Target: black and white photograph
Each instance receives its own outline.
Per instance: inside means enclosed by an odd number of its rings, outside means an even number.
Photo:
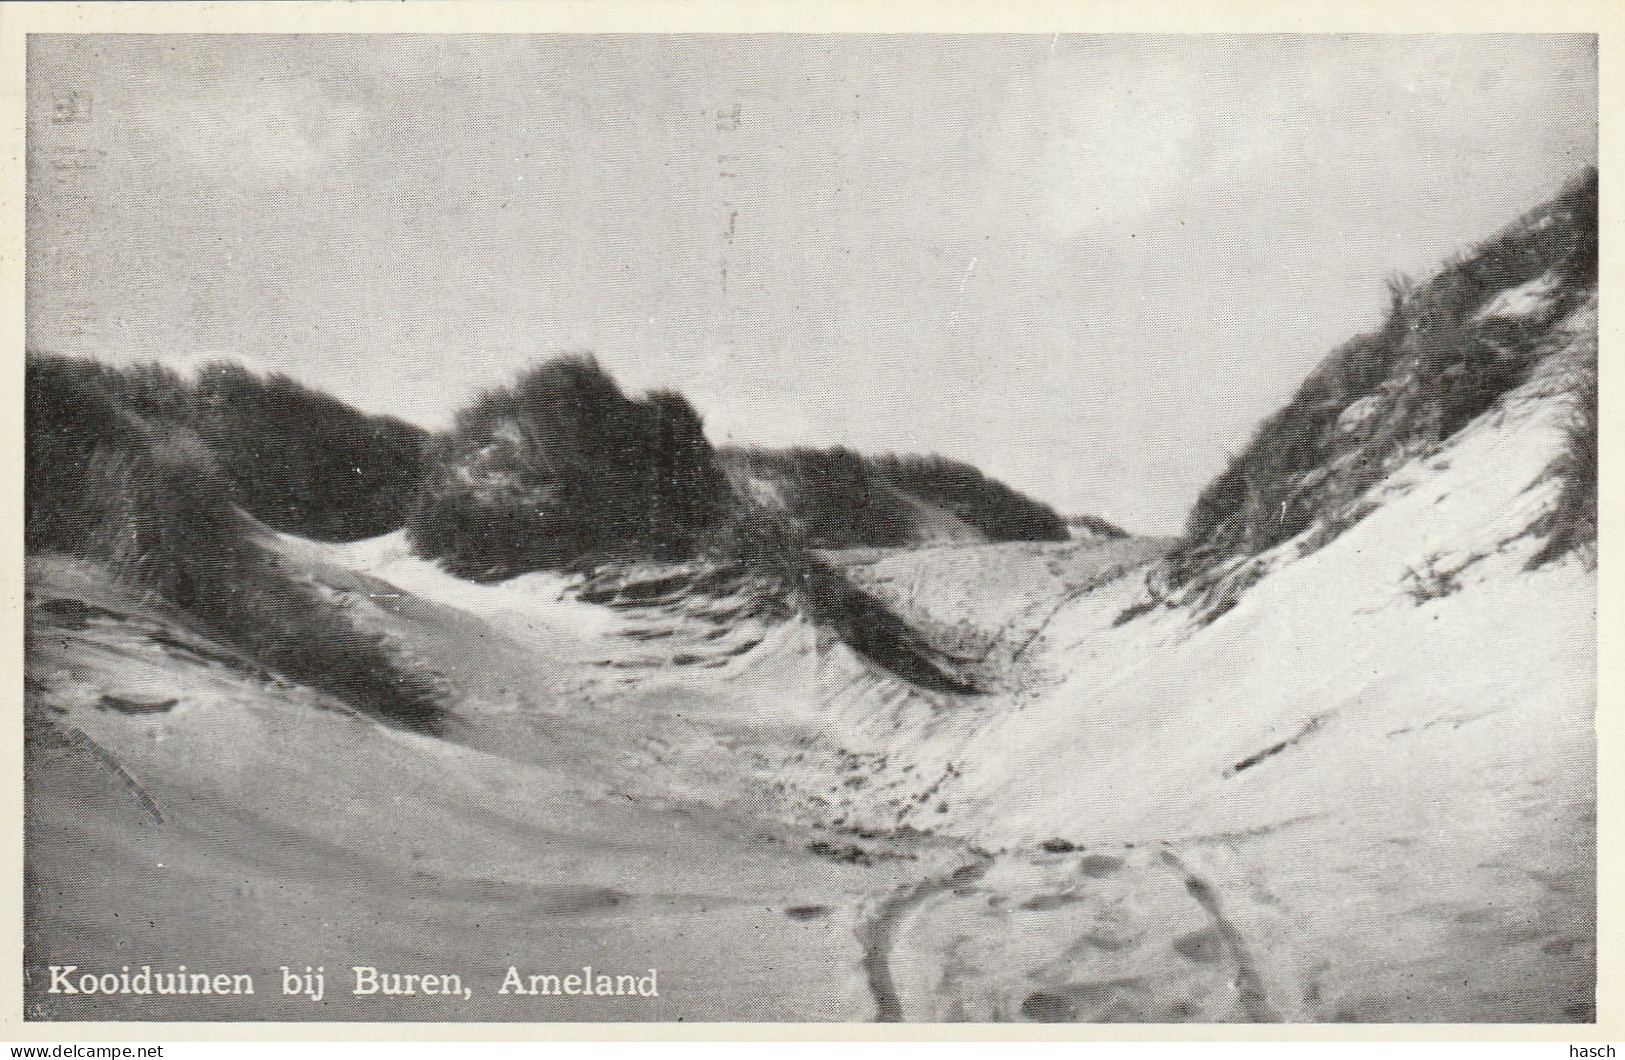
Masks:
[[[1598,1017],[1599,40],[1594,34],[675,33],[32,33],[27,36],[22,499],[22,1018],[29,1023],[1460,1024],[1596,1025]]]

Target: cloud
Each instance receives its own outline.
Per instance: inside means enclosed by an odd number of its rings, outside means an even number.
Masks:
[[[244,81],[219,87],[205,94],[174,91],[156,95],[148,104],[131,112],[135,134],[180,165],[225,173],[248,185],[260,185],[313,175],[352,155],[366,116],[355,107],[331,98],[314,86]]]
[[[1190,38],[1133,38],[1130,43],[1084,38],[1065,42],[1046,86],[1055,113],[1067,116],[1055,131],[1042,166],[1052,194],[1043,218],[1054,239],[1132,227],[1168,213],[1197,213],[1259,202],[1262,187],[1293,198],[1317,186],[1342,192],[1378,190],[1391,180],[1466,179],[1489,158],[1527,156],[1544,165],[1552,148],[1531,150],[1531,139],[1575,140],[1577,128],[1595,120],[1595,72],[1581,39],[1556,37],[1270,37],[1193,42]]]

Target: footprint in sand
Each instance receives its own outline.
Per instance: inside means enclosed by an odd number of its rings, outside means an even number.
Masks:
[[[1209,964],[1217,962],[1224,955],[1224,943],[1218,932],[1212,928],[1204,928],[1181,936],[1173,942],[1172,947],[1181,956],[1194,963]]]
[[[1121,858],[1109,855],[1099,854],[1090,854],[1081,859],[1078,866],[1079,871],[1084,875],[1093,878],[1103,878],[1111,876],[1120,871],[1124,863]]]

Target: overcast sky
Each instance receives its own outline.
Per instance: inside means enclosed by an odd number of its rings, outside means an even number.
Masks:
[[[1176,530],[1199,489],[1335,343],[1380,321],[1389,272],[1422,273],[1545,198],[1596,154],[1596,58],[1591,38],[1531,37],[126,37],[32,38],[30,53],[29,342],[37,350],[182,364],[222,354],[291,374],[359,405],[438,428],[472,394],[557,351],[592,351],[630,390],[675,387],[700,408],[714,442],[936,452],[969,461],[1064,510],[1099,513],[1146,533]]]

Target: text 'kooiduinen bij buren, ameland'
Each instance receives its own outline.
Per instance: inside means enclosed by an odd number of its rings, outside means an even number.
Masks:
[[[50,995],[214,996],[253,995],[259,992],[252,973],[200,970],[180,964],[172,969],[121,965],[117,971],[92,969],[71,965],[50,965]],[[563,971],[527,972],[511,965],[499,981],[490,982],[489,992],[499,996],[530,996],[659,998],[658,970],[651,968],[642,973],[610,972],[589,965]],[[383,970],[371,965],[349,965],[343,983],[350,996],[359,998],[438,997],[470,999],[474,996],[474,981],[457,972],[404,972]],[[302,970],[280,965],[276,976],[280,995],[320,1002],[330,995],[326,966],[306,966]]]

